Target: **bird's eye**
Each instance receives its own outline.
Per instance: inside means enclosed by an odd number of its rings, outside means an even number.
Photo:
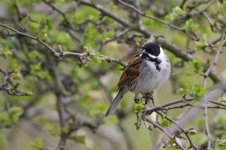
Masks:
[[[141,56],[142,59],[148,59],[149,57],[150,56],[146,53],[142,53]]]

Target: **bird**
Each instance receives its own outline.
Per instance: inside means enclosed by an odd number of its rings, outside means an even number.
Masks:
[[[169,76],[170,76],[171,68],[170,62],[167,56],[164,52],[160,45],[153,42],[146,42],[142,47],[142,48],[135,53],[130,60],[124,70],[122,74],[118,83],[118,90],[117,94],[114,99],[111,103],[109,108],[108,109],[105,114],[105,118],[106,117],[110,115],[113,115],[117,108],[117,107],[122,99],[123,96],[129,91],[133,92],[135,95],[142,94],[144,95],[152,92],[159,87],[168,80]]]

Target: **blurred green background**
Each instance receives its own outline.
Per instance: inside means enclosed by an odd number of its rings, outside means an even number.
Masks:
[[[64,52],[89,53],[86,58],[70,57],[58,58],[47,48],[38,41],[18,34],[0,24],[0,67],[1,71],[0,80],[0,150],[49,150],[60,149],[62,138],[66,140],[62,150],[123,150],[127,149],[138,150],[150,149],[155,150],[163,132],[155,128],[148,129],[142,124],[138,131],[135,125],[136,117],[132,92],[125,95],[121,103],[118,115],[102,118],[117,90],[117,82],[123,69],[122,61],[126,63],[133,54],[142,47],[142,44],[150,38],[141,31],[143,29],[158,37],[162,38],[168,43],[175,45],[182,53],[192,56],[193,60],[187,61],[180,57],[170,48],[164,49],[169,58],[172,65],[172,71],[170,79],[161,87],[155,91],[154,96],[156,106],[180,99],[185,94],[189,97],[195,97],[193,104],[201,98],[209,89],[217,84],[211,78],[207,77],[207,87],[203,86],[203,75],[215,57],[221,41],[221,37],[226,24],[225,20],[226,14],[226,2],[222,0],[157,0],[129,0],[124,2],[143,12],[147,15],[157,17],[153,19],[140,15],[134,10],[117,0],[98,0],[92,1],[80,0],[0,0],[0,23],[17,30],[40,39],[58,52]],[[225,115],[225,109],[209,109],[209,124],[213,140],[217,150],[226,150]],[[200,150],[206,148],[207,137],[205,133],[205,122],[202,109],[197,115],[197,120],[191,120],[184,128],[193,128],[198,132],[190,137]],[[225,46],[216,65],[212,70],[223,83],[226,79]],[[169,110],[166,114],[174,119],[186,109],[185,108]],[[158,123],[164,127],[168,127],[172,124],[164,118],[158,117]],[[167,150],[179,149],[174,145],[169,143]],[[217,100],[225,104],[225,94]],[[126,22],[130,25],[123,25],[117,18]],[[180,30],[169,27],[175,24]],[[188,140],[182,143],[188,148]],[[8,94],[6,89],[12,90]],[[62,124],[59,118],[63,118]],[[155,120],[154,114],[151,118]],[[21,93],[23,96],[16,95]],[[199,39],[195,40],[190,37]]]

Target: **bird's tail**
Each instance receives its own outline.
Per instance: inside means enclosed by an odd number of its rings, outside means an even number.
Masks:
[[[110,106],[105,114],[105,118],[106,117],[113,114],[115,111],[122,98],[126,93],[128,90],[126,87],[121,87],[121,89],[120,87],[116,96],[112,102]]]

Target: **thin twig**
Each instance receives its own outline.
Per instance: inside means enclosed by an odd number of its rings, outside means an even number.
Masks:
[[[209,7],[213,5],[216,1],[217,0],[214,0],[210,1],[208,5],[204,8],[193,14],[191,16],[199,15],[200,14],[208,9],[209,9]]]
[[[204,112],[205,122],[206,133],[208,138],[208,145],[207,149],[210,150],[212,141],[211,135],[208,122],[208,107],[207,109],[208,101],[205,106]]]
[[[168,26],[179,31],[184,33],[185,34],[190,38],[193,40],[197,41],[198,39],[198,38],[193,36],[187,32],[186,31],[186,30],[175,25],[169,23],[154,16],[148,15],[135,7],[132,5],[125,2],[121,0],[118,0],[120,3],[129,8],[133,10],[142,16],[156,21],[160,23]]]
[[[99,55],[99,56],[108,62],[112,62],[117,63],[124,67],[127,65],[123,62],[123,61],[119,59],[115,59],[108,57],[104,55]]]
[[[175,121],[169,117],[165,115],[158,111],[154,111],[157,113],[164,118],[165,118],[171,122],[176,126],[184,133],[188,140],[190,144],[190,147],[188,148],[194,148],[196,150],[197,149],[191,139],[188,133],[189,132],[186,132],[184,128],[179,124]]]
[[[105,15],[110,17],[111,18],[112,18],[121,24],[126,27],[133,26],[131,25],[127,22],[119,17],[116,17],[118,16],[112,14],[112,13],[105,9],[100,5],[96,4],[93,2],[89,0],[74,0],[80,4],[89,6],[94,8],[98,10],[104,14]]]
[[[207,78],[209,75],[213,67],[216,65],[221,53],[222,53],[222,50],[225,38],[225,33],[226,29],[224,29],[222,33],[222,35],[219,48],[218,47],[217,53],[213,61],[207,70],[204,74],[203,85],[204,89],[206,86],[206,82]]]
[[[221,42],[220,40],[220,45],[218,49],[217,53],[213,61],[207,70],[204,75],[203,83],[203,87],[206,88],[206,80],[209,75],[210,72],[215,65],[216,65],[221,53],[222,53],[223,43],[224,45],[225,34],[225,30],[224,28],[222,35]],[[204,112],[205,122],[206,133],[208,138],[208,145],[207,149],[210,150],[212,144],[212,140],[210,131],[208,121],[208,101],[206,101]]]
[[[123,126],[121,122],[121,120],[119,120],[118,126],[123,135],[126,142],[127,148],[129,150],[134,150],[134,148],[132,140],[128,132]]]
[[[90,56],[90,53],[88,52],[83,52],[79,53],[67,51],[65,52],[61,51],[57,52],[57,50],[56,50],[46,43],[37,37],[23,32],[21,32],[11,27],[4,24],[0,23],[0,27],[1,26],[10,30],[16,33],[17,35],[26,37],[32,39],[36,41],[51,51],[54,55],[55,56],[58,58],[60,58],[70,56],[76,57],[80,62],[80,64],[83,64],[88,56]],[[124,64],[121,60],[115,60],[117,59],[110,58],[104,55],[100,55],[100,57],[104,60],[108,62],[113,62],[119,64],[123,66],[125,66],[125,62]],[[120,34],[119,36],[121,36]]]
[[[183,150],[185,150],[185,148],[179,143],[178,142],[175,138],[174,140],[174,137],[164,128],[158,124],[154,122],[150,119],[146,117],[143,119],[148,122],[154,126],[155,127],[162,131],[164,133],[177,144],[178,148],[179,147]]]
[[[80,4],[85,5],[93,8],[97,10],[103,14],[111,18],[122,25],[132,30],[134,30],[142,34],[149,39],[152,35],[155,39],[154,43],[155,42],[159,44],[164,48],[168,50],[180,58],[181,58],[185,61],[192,61],[192,56],[188,54],[184,51],[172,44],[168,42],[165,39],[161,38],[157,37],[159,36],[154,36],[150,31],[137,27],[132,26],[132,25],[127,22],[123,20],[119,17],[113,14],[112,13],[101,6],[92,2],[89,0],[74,0]],[[211,71],[209,75],[209,76],[215,84],[216,83],[220,81],[219,77],[214,73]]]
[[[51,51],[55,56],[59,56],[59,53],[55,52],[57,51],[55,50],[46,43],[37,37],[27,34],[23,32],[21,32],[11,27],[4,24],[0,23],[0,27],[1,26],[15,32],[17,35],[23,36],[34,40],[38,42],[50,50],[51,50]]]
[[[204,110],[205,108],[206,107],[201,105],[197,106],[189,103],[185,104],[184,104],[176,106],[166,107],[161,110],[165,111],[174,110],[180,108],[181,109],[186,107],[190,107],[199,108]],[[226,108],[226,107],[222,106],[217,106],[219,105],[215,106],[206,106],[210,109],[221,109],[225,110]]]
[[[206,104],[210,101],[215,99],[224,92],[226,91],[226,84],[222,84],[218,86],[211,90],[202,97],[200,101],[193,105],[198,106],[202,106]],[[193,120],[198,116],[196,115],[199,110],[200,109],[196,107],[192,107],[187,109],[182,113],[181,113],[179,117],[177,117],[177,121],[176,122],[181,125],[183,125],[189,121]],[[168,132],[174,135],[177,130],[177,128],[175,128],[175,125],[173,125],[167,129]],[[161,140],[164,142],[166,142],[168,139],[168,135],[164,135]],[[160,146],[162,142],[160,142],[159,144]]]
[[[223,107],[226,109],[226,104],[221,103],[216,101],[211,101],[209,102]]]
[[[63,18],[66,24],[71,28],[72,28],[72,26],[69,21],[65,14],[66,13],[64,13],[59,9],[53,5],[50,1],[46,0],[43,0],[43,2],[53,9],[55,11],[59,13]]]
[[[95,51],[99,51],[103,49],[103,47],[109,43],[114,41],[118,39],[122,36],[123,36],[128,32],[130,31],[127,29],[124,30],[118,33],[112,37],[107,39],[100,43],[98,47]]]
[[[144,114],[145,113],[146,114],[150,114],[154,111],[158,110],[162,110],[166,107],[180,103],[183,103],[188,102],[193,100],[195,98],[185,98],[187,99],[182,99],[173,101],[162,105],[160,106],[158,106],[145,110]]]

